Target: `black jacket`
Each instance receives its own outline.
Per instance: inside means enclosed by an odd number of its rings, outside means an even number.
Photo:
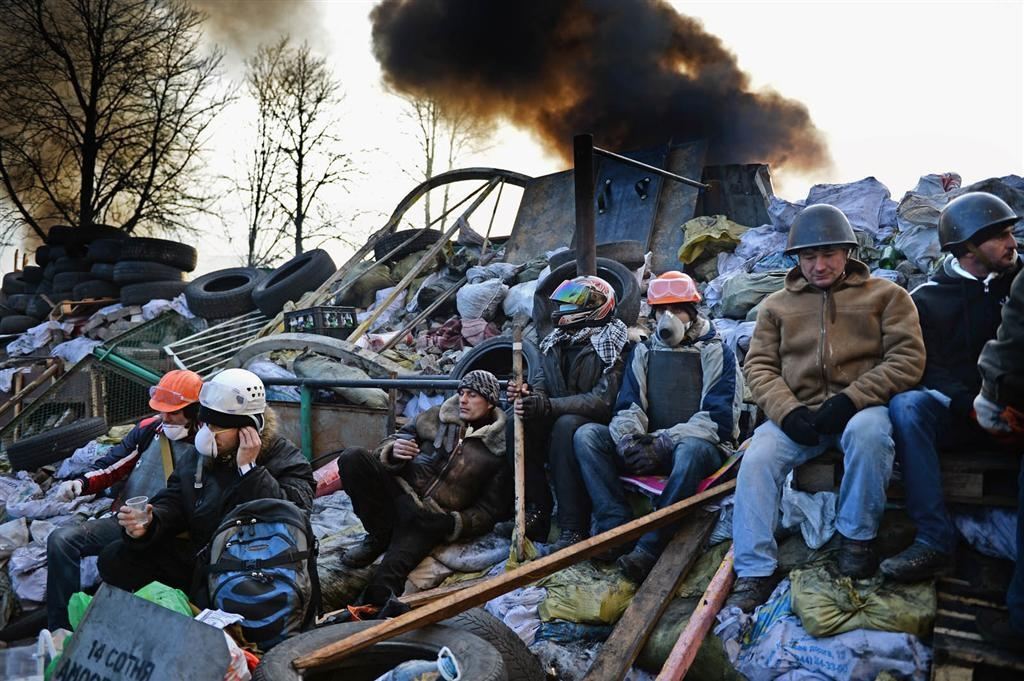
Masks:
[[[1002,319],[996,338],[986,344],[979,361],[979,369],[983,379],[983,392],[986,397],[997,404],[1014,407],[1019,410],[1024,409],[1024,276],[1018,276],[1011,289],[1009,301],[1003,306]]]
[[[566,414],[585,416],[593,421],[607,424],[611,420],[613,406],[622,380],[625,357],[633,347],[628,343],[611,367],[606,367],[591,344],[588,342],[581,346],[556,345],[543,355],[542,377],[531,389],[549,396],[551,407],[551,419]]]
[[[911,295],[918,309],[927,355],[926,367],[922,382],[925,387],[936,389],[951,398],[951,409],[955,417],[967,419],[974,397],[981,387],[981,375],[978,370],[978,360],[985,343],[994,338],[1001,319],[1002,308],[1008,297],[1011,285],[1021,268],[1020,258],[1014,269],[985,283],[957,272],[955,259],[947,257],[940,268],[928,282],[916,288]]]

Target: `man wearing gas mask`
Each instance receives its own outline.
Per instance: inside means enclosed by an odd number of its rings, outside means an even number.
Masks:
[[[699,314],[696,305],[702,299],[691,277],[678,271],[669,271],[650,282],[647,298],[658,324],[652,339],[636,346],[627,364],[610,425],[586,424],[577,431],[572,443],[590,502],[574,510],[584,521],[579,525],[588,527],[591,507],[596,531],[603,532],[629,521],[633,516],[618,475],[669,475],[666,485],[655,506],[660,509],[694,494],[701,480],[714,472],[722,463],[720,444],[733,443],[738,436],[739,413],[742,400],[742,380],[735,357],[707,318]],[[598,557],[607,560],[618,558],[618,566],[626,576],[638,582],[644,580],[677,527],[671,526],[645,534],[630,552],[629,546],[617,547]]]
[[[195,454],[191,445],[197,426],[198,403],[202,380],[198,374],[185,370],[173,370],[164,375],[156,386],[150,388],[149,406],[159,414],[143,420],[128,433],[125,438],[92,464],[92,470],[83,475],[60,483],[57,495],[67,502],[79,496],[97,494],[108,488],[116,487],[117,493],[111,510],[117,511],[126,499],[142,495],[151,497],[164,488],[173,470]],[[97,556],[104,547],[120,538],[121,528],[114,516],[109,515],[76,525],[58,528],[49,535],[47,542],[47,612],[49,629],[70,628],[66,606],[71,596],[80,589],[80,569],[82,557]]]
[[[526,536],[534,541],[547,542],[554,503],[544,469],[545,461],[549,464],[558,504],[558,523],[561,533],[555,545],[559,548],[574,542],[589,529],[586,518],[569,511],[587,503],[578,465],[572,451],[573,434],[583,425],[592,422],[607,423],[612,414],[611,407],[620,385],[628,337],[626,325],[615,316],[615,291],[608,282],[598,276],[580,276],[562,282],[549,297],[559,305],[552,314],[555,327],[539,344],[543,358],[540,380],[534,385],[517,386],[513,380],[509,382],[507,395],[515,410],[524,420],[527,443],[525,462]]]
[[[275,414],[266,405],[264,385],[257,375],[243,369],[227,369],[202,386],[198,417],[201,427],[195,437],[195,455],[174,470],[166,486],[142,512],[125,507],[117,514],[123,536],[100,553],[99,571],[104,581],[132,592],[154,580],[188,591],[191,586],[196,557],[207,544],[224,517],[236,506],[255,499],[276,498],[289,500],[308,513],[316,490],[311,467],[294,444],[277,434]],[[187,532],[187,540],[179,536]]]

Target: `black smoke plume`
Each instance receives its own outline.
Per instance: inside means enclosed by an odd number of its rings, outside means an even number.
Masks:
[[[536,133],[551,151],[569,159],[573,134],[593,131],[597,145],[614,150],[637,149],[698,138],[709,140],[709,163],[767,162],[802,172],[831,165],[827,145],[804,105],[772,91],[752,91],[749,76],[740,69],[735,56],[697,20],[682,15],[660,0],[522,0],[515,2],[468,0],[385,0],[371,11],[374,51],[390,87],[406,94],[436,98],[444,107],[469,111],[488,119],[505,118]]]

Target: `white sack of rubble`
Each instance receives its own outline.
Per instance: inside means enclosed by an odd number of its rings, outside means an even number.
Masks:
[[[881,229],[880,218],[886,210],[890,195],[889,189],[874,177],[868,177],[855,182],[843,184],[820,184],[812,186],[807,198],[807,205],[828,204],[839,208],[847,217],[854,229],[870,233],[876,240],[891,235],[891,229]]]
[[[469,319],[483,318],[489,321],[493,319],[495,314],[509,290],[509,287],[497,278],[478,283],[464,285],[456,294],[456,302],[458,311],[461,317]]]
[[[346,365],[339,361],[312,353],[305,353],[295,359],[292,368],[296,375],[303,378],[311,378],[342,381],[355,380],[366,380],[370,378],[367,373],[356,367]],[[352,404],[381,409],[387,408],[389,404],[388,395],[384,390],[377,388],[346,388],[338,387],[331,390]]]
[[[538,280],[533,280],[513,286],[509,289],[503,301],[503,310],[506,316],[510,319],[514,319],[519,316],[531,317],[532,313],[534,295],[538,286]]]

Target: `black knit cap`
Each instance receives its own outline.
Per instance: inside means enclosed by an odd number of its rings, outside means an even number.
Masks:
[[[459,385],[459,390],[466,388],[475,391],[493,405],[498,405],[500,398],[500,386],[497,378],[490,372],[483,370],[474,370],[466,374],[462,379]]]
[[[224,428],[234,428],[255,427],[258,431],[262,431],[264,424],[264,419],[263,415],[245,415],[229,414],[222,412],[216,411],[205,406],[200,406],[198,417],[198,422]]]

